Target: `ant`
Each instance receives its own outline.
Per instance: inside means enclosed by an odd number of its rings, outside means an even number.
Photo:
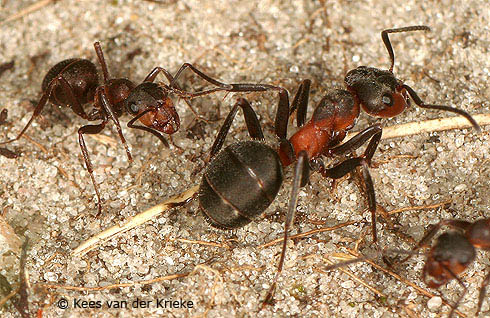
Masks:
[[[173,93],[186,101],[192,109],[189,100],[196,97],[213,93],[218,91],[237,92],[254,92],[274,90],[279,90],[280,100],[287,97],[287,91],[282,88],[265,84],[228,84],[217,81],[188,63],[182,65],[174,77],[167,70],[161,67],[155,67],[145,78],[142,83],[136,86],[133,82],[125,78],[110,78],[106,62],[99,42],[95,42],[94,46],[97,57],[102,69],[104,83],[99,85],[97,69],[91,61],[79,58],[66,59],[53,66],[46,75],[42,83],[42,95],[29,121],[18,135],[14,138],[0,143],[0,145],[9,143],[20,139],[35,119],[41,112],[48,101],[59,106],[67,106],[78,116],[89,121],[102,120],[96,125],[85,125],[78,129],[79,143],[85,163],[96,192],[98,211],[97,217],[101,212],[102,208],[99,190],[94,177],[93,168],[84,138],[85,134],[99,134],[111,119],[115,125],[120,139],[126,151],[129,162],[132,162],[132,156],[123,134],[118,118],[127,113],[133,117],[126,125],[130,128],[142,130],[150,133],[157,137],[165,146],[170,147],[162,134],[173,135],[180,127],[180,118],[168,93]],[[181,90],[176,81],[183,71],[188,68],[201,78],[217,87],[197,92],[188,92]],[[170,84],[154,83],[155,78],[159,73],[163,73]],[[93,108],[90,112],[86,112],[82,105],[92,103]],[[134,124],[138,119],[143,125]]]
[[[463,232],[446,232],[439,236],[427,255],[427,259],[424,266],[422,274],[423,279],[427,286],[431,288],[437,288],[455,278],[464,291],[458,298],[449,315],[450,318],[468,289],[457,275],[463,272],[475,259],[476,253],[475,248],[480,248],[484,250],[490,250],[490,219],[486,218],[473,222],[452,219],[444,220],[432,226],[418,244],[413,250],[414,252],[431,240],[440,229],[445,225]],[[487,286],[490,281],[490,271],[484,279],[480,288],[479,299],[475,316],[478,316],[482,306]]]
[[[480,248],[484,250],[490,250],[490,219],[486,218],[471,222],[453,219],[449,219],[443,220],[436,224],[432,225],[424,236],[414,248],[410,251],[394,249],[388,249],[385,253],[391,252],[401,254],[410,254],[399,263],[404,263],[413,255],[417,254],[417,250],[425,246],[444,225],[458,230],[460,231],[445,232],[438,237],[428,253],[422,273],[422,278],[425,284],[431,288],[438,288],[455,278],[464,290],[452,308],[448,317],[452,317],[460,302],[467,290],[467,288],[458,276],[475,260],[476,254],[475,248]],[[478,316],[483,303],[487,285],[490,283],[490,271],[485,277],[480,288],[479,299],[475,316]],[[369,257],[360,257],[351,260],[331,265],[324,268],[325,272],[341,267],[366,260]]]
[[[396,78],[393,73],[394,53],[387,34],[423,30],[431,30],[426,26],[411,26],[394,29],[388,29],[381,32],[382,39],[388,51],[391,61],[390,70],[383,70],[362,66],[348,72],[345,78],[347,90],[336,89],[329,92],[323,97],[314,111],[309,122],[305,124],[311,80],[305,80],[301,83],[290,108],[287,97],[280,101],[277,109],[274,129],[279,142],[278,148],[274,149],[262,142],[264,137],[256,114],[245,99],[238,100],[225,120],[210,151],[207,167],[204,172],[198,195],[200,207],[209,223],[216,228],[231,230],[242,227],[264,212],[274,200],[283,182],[283,168],[295,163],[293,182],[284,228],[284,241],[276,275],[264,301],[264,305],[272,300],[273,293],[284,263],[289,228],[294,219],[299,189],[308,182],[310,169],[317,171],[325,178],[338,179],[360,166],[367,193],[368,209],[371,213],[373,243],[377,244],[376,219],[376,202],[373,182],[368,168],[381,138],[382,129],[379,123],[368,127],[341,145],[347,131],[353,128],[360,113],[361,106],[369,115],[380,117],[394,117],[408,107],[410,97],[419,107],[449,111],[462,115],[469,120],[476,130],[480,132],[480,127],[470,115],[462,110],[447,106],[427,104],[417,95],[413,89]],[[254,140],[235,143],[220,151],[239,107],[242,108],[249,135]],[[346,159],[329,168],[325,167],[320,156],[332,157],[351,153],[369,141],[363,155]],[[287,140],[288,119],[293,110],[297,110],[297,125],[300,129]]]

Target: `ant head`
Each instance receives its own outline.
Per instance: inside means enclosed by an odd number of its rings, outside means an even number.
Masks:
[[[345,82],[349,90],[355,95],[365,112],[373,116],[380,117],[394,117],[410,106],[409,97],[407,91],[395,77],[392,72],[369,67],[361,66],[347,73],[345,78]]]
[[[430,251],[424,268],[424,281],[427,273],[430,277],[429,281],[426,281],[427,285],[432,288],[436,288],[444,284],[466,269],[469,264],[474,260],[476,254],[475,249],[469,241],[463,234],[456,232],[448,232],[439,236],[436,243]]]
[[[176,111],[172,101],[162,87],[155,83],[149,82],[144,82],[131,91],[131,92],[125,102],[125,108],[128,113],[135,117],[138,117],[141,123],[148,127],[167,134],[174,134],[180,127],[180,119]]]

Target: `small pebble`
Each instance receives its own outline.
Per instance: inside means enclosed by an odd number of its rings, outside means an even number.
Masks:
[[[439,310],[442,304],[442,301],[441,297],[437,296],[434,297],[433,297],[427,302],[427,306],[428,308],[431,312],[435,312]]]

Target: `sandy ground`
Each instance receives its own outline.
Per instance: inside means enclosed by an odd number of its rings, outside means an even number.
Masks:
[[[392,269],[402,278],[398,279],[367,263],[348,266],[345,271],[321,272],[337,256],[354,249],[360,237],[366,238],[358,245],[361,254],[372,255],[371,234],[364,196],[354,178],[345,178],[332,193],[330,181],[315,174],[308,185],[301,190],[296,221],[291,231],[292,235],[356,220],[361,223],[289,241],[284,273],[279,280],[274,304],[256,313],[275,274],[281,246],[259,247],[281,236],[291,181],[291,169],[286,169],[286,180],[274,204],[255,222],[234,232],[222,232],[209,227],[194,202],[166,213],[106,243],[80,258],[70,254],[82,241],[198,183],[200,176],[190,174],[202,165],[222,120],[238,95],[217,95],[192,101],[202,117],[221,120],[204,123],[200,132],[188,107],[182,101],[177,106],[183,125],[173,138],[176,147],[165,149],[154,136],[126,129],[127,117],[120,119],[135,160],[131,166],[112,126],[87,144],[104,201],[104,213],[96,219],[94,191],[81,157],[76,131],[87,123],[70,111],[49,105],[22,140],[8,146],[22,155],[14,160],[0,157],[1,201],[2,215],[21,239],[30,238],[27,265],[31,286],[29,299],[31,314],[43,307],[43,317],[284,317],[445,317],[451,308],[422,293],[422,289],[453,303],[463,290],[455,281],[437,290],[429,290],[419,278],[425,257],[420,255]],[[27,122],[40,94],[41,79],[53,64],[70,57],[83,57],[96,61],[92,43],[100,40],[111,74],[141,81],[154,66],[162,66],[174,73],[183,62],[191,62],[216,78],[229,82],[274,83],[294,92],[300,81],[308,77],[313,81],[310,111],[328,88],[342,87],[345,72],[360,65],[388,68],[389,58],[380,38],[381,29],[418,24],[430,25],[434,31],[392,36],[396,57],[395,73],[429,102],[453,105],[474,114],[489,113],[490,17],[487,1],[275,1],[58,1],[47,5],[16,20],[0,23],[0,64],[14,60],[15,66],[1,75],[0,106],[9,110],[9,123],[0,129],[1,140],[14,137]],[[410,249],[429,225],[446,218],[475,219],[490,215],[489,126],[479,135],[467,128],[382,141],[373,161],[379,165],[371,170],[378,202],[387,211],[408,208],[379,222],[380,246]],[[478,253],[476,261],[462,278],[469,288],[458,309],[467,317],[474,315],[479,287],[490,263],[488,253]],[[274,93],[246,94],[259,115],[269,142],[274,143],[272,126],[277,97]],[[412,107],[396,119],[378,120],[362,115],[354,131],[378,121],[387,126],[454,115]],[[18,248],[3,244],[0,260],[0,272],[16,286],[19,258]],[[38,2],[3,0],[0,15],[1,21]],[[243,120],[240,114],[226,143],[247,139]],[[192,301],[192,308],[157,308],[156,300]],[[187,90],[199,90],[207,85],[189,73],[180,81]],[[12,305],[0,309],[1,317],[20,317]],[[73,308],[87,301],[101,302],[101,308]],[[128,301],[128,308],[108,309],[108,302]],[[132,308],[136,299],[150,301],[149,308]],[[101,290],[74,290],[68,287],[105,287]],[[481,316],[490,315],[488,295]],[[163,280],[168,275],[188,273],[185,277]],[[60,299],[68,300],[68,309],[59,309]],[[127,287],[111,288],[110,284],[128,283]],[[410,208],[440,204],[437,208],[421,209]],[[135,282],[155,279],[160,280],[146,285]],[[46,284],[66,286],[62,288],[46,288]],[[382,269],[387,267],[381,260],[374,260]]]

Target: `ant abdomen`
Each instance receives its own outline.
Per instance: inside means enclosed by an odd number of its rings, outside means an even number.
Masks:
[[[277,152],[267,145],[257,141],[246,141],[232,144],[220,152],[212,161],[205,170],[199,191],[199,198],[200,206],[210,224],[215,227],[225,229],[232,229],[239,228],[249,223],[263,212],[274,200],[282,184],[283,178],[283,170]]]
[[[80,104],[85,104],[90,102],[93,100],[95,91],[98,86],[98,76],[96,66],[90,61],[85,59],[71,58],[62,61],[54,65],[47,73],[42,83],[42,91],[46,92],[50,84],[53,80],[61,75],[71,89],[75,98],[77,99]],[[56,85],[48,100],[54,104],[60,106],[68,105],[72,106],[72,102],[71,97],[66,94],[66,88],[62,85]]]

